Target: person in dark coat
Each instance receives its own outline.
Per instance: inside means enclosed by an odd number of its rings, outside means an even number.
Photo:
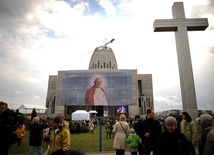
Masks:
[[[142,122],[143,122],[141,117],[139,116],[141,115],[136,115],[135,118],[136,123],[134,123],[134,127],[133,127],[136,133],[141,139],[142,140],[143,139],[142,130]],[[139,155],[143,155],[143,148],[142,144],[138,144],[138,151]]]
[[[43,155],[42,143],[43,137],[43,129],[47,127],[47,124],[43,123],[40,123],[40,119],[37,115],[36,117],[34,117],[32,122],[34,123],[30,124],[29,128],[30,132],[29,137],[30,155],[34,155],[34,150],[36,147],[38,154],[39,155]]]
[[[179,131],[177,127],[177,123],[176,118],[172,117],[173,116],[168,116],[165,121],[166,129],[165,131],[160,134],[158,141],[158,147],[157,151],[158,155],[190,155],[190,153],[188,147],[188,142],[184,134],[180,132]]]
[[[9,153],[9,149],[11,145],[12,141],[13,134],[14,130],[15,121],[14,118],[15,112],[11,111],[13,110],[8,109],[8,104],[4,102],[0,101],[0,154],[3,155],[8,155]]]
[[[213,116],[212,116],[208,114],[203,114],[201,115],[200,116],[200,117],[196,119],[197,122],[201,129],[201,134],[199,139],[198,148],[198,155],[206,155],[211,154],[213,155],[213,153],[212,153],[214,149],[213,148],[213,144],[214,144],[211,140],[211,143],[209,143],[209,139],[213,139],[214,136],[212,134],[211,136],[207,133],[210,133],[211,135],[212,131],[210,130],[214,130],[214,123]],[[208,141],[207,139],[208,136]],[[206,150],[207,152],[204,151]],[[209,147],[210,146],[212,147]]]
[[[79,135],[80,131],[80,123],[78,121],[77,126],[77,132]]]
[[[162,131],[162,128],[160,122],[158,120],[154,119],[155,114],[153,110],[151,109],[147,109],[147,115],[145,119],[142,123],[142,131],[143,139],[142,139],[144,147],[145,155],[150,155],[151,152],[153,152],[153,155],[157,155],[157,141],[159,136]]]

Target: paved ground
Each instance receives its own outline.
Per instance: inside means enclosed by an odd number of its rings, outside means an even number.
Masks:
[[[97,152],[93,153],[85,153],[85,155],[114,155],[117,153],[113,152]],[[10,154],[13,155],[29,155],[29,153],[24,153],[26,154],[21,153],[23,154]],[[130,152],[126,151],[128,152],[125,152],[125,155],[131,155]]]
[[[85,152],[85,155],[116,155],[116,152],[101,152],[89,153]],[[11,154],[14,155],[29,155],[29,153],[25,154],[21,153],[23,154]],[[126,150],[125,155],[131,155],[131,153],[127,151]],[[198,150],[196,148],[196,155],[198,154]],[[152,153],[150,154],[152,155]]]
[[[92,152],[88,153],[85,153],[85,155],[114,155],[117,153],[115,152],[98,152],[92,153],[94,152],[90,153]],[[22,153],[20,154],[10,154],[13,155],[29,155],[29,153],[23,153],[25,154]],[[126,155],[131,155],[130,152],[126,151],[125,154]],[[36,154],[36,153],[35,152],[35,154]]]
[[[97,153],[98,152],[94,153],[86,153],[86,155],[115,155],[117,153],[115,152],[101,152]],[[131,155],[131,153],[129,152],[125,152],[125,155]]]

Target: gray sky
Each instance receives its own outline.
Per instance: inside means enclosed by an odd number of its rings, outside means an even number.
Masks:
[[[95,48],[104,44],[104,41],[108,41],[115,38],[114,43],[107,45],[112,48],[116,57],[119,69],[137,69],[139,74],[152,74],[153,80],[155,111],[170,110],[172,105],[173,109],[182,109],[177,57],[174,33],[170,32],[158,33],[153,31],[153,23],[155,19],[172,19],[172,12],[171,8],[174,2],[171,0],[151,0],[147,1],[141,0],[125,0],[123,1],[113,0],[39,0],[35,1],[31,0],[0,0],[0,60],[1,64],[0,71],[0,100],[4,101],[9,103],[10,107],[17,108],[22,104],[35,104],[44,105],[46,100],[48,81],[49,75],[57,75],[59,70],[87,70],[91,56]],[[214,30],[214,1],[210,0],[184,0],[184,5],[186,18],[208,18],[209,26],[205,31],[192,32],[188,32],[191,55],[197,99],[198,109],[203,109],[214,110],[214,68],[214,46],[213,42]],[[173,101],[168,99],[173,96]]]

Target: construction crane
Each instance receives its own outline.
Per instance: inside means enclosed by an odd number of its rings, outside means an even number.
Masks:
[[[106,49],[107,48],[107,44],[111,43],[116,39],[111,39],[110,41],[106,43],[102,46],[99,46]],[[91,51],[82,56],[79,58],[82,58],[93,52],[94,51]]]
[[[110,41],[106,43],[102,46],[100,46],[106,49],[107,48],[107,44],[111,43],[116,39],[111,39]]]

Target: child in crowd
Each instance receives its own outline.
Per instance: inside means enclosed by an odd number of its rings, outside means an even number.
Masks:
[[[89,129],[92,134],[94,130],[94,124],[91,120],[89,123]]]
[[[132,129],[131,128],[130,133],[127,139],[126,138],[126,143],[128,143],[130,148],[131,155],[137,155],[138,149],[138,144],[142,144],[142,140],[141,139],[136,133],[134,129]]]
[[[20,146],[22,139],[25,135],[25,128],[24,130],[23,125],[20,124],[16,131],[17,136],[18,140],[17,142],[17,146]]]

